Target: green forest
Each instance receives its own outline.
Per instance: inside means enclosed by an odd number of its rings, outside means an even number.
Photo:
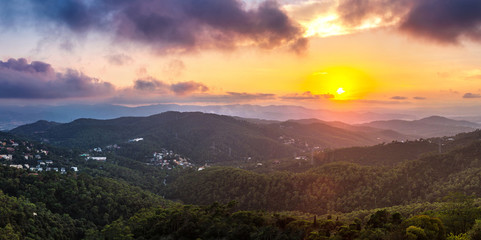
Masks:
[[[176,168],[169,170],[146,164],[144,158],[113,151],[103,153],[109,158],[106,162],[87,161],[80,156],[81,150],[31,141],[26,138],[2,133],[0,137],[6,141],[23,143],[16,149],[23,151],[38,148],[49,152],[49,157],[60,166],[77,166],[81,171],[69,171],[65,174],[53,171],[36,172],[6,166],[0,166],[0,239],[481,239],[481,150],[480,131],[458,135],[449,140],[442,138],[390,143],[372,146],[329,150],[315,155],[313,161],[306,161],[302,166],[283,162],[283,167],[274,164],[251,168],[241,162],[238,167],[212,166],[200,171],[195,168]]]

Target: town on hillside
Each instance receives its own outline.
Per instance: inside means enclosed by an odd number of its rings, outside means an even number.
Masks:
[[[65,164],[68,160],[61,156],[54,156],[42,145],[35,144],[25,140],[18,140],[11,138],[0,139],[0,162],[2,165],[20,169],[24,169],[32,172],[55,171],[64,174],[69,171],[76,172],[80,170],[77,166],[69,164]]]

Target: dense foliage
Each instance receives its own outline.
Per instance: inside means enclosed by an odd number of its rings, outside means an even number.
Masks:
[[[121,217],[127,217],[131,216],[141,209],[156,206],[163,206],[169,203],[160,197],[125,183],[107,178],[93,177],[83,174],[62,174],[54,172],[47,172],[36,175],[30,174],[26,171],[13,168],[0,166],[0,188],[6,199],[19,207],[5,207],[15,211],[30,208],[27,213],[20,213],[29,217],[17,216],[17,213],[11,213],[14,219],[13,223],[20,225],[26,224],[33,215],[38,217],[40,212],[53,218],[47,220],[59,225],[58,228],[71,228],[62,224],[68,224],[74,226],[81,225],[74,229],[64,232],[68,234],[61,237],[49,236],[56,239],[67,239],[74,236],[81,236],[90,228],[94,229],[105,225]],[[2,218],[7,216],[6,212],[2,211]],[[44,225],[47,230],[50,228]]]
[[[322,214],[330,212],[343,212],[428,201],[429,202],[437,201],[452,192],[460,192],[472,196],[481,197],[481,191],[479,187],[481,172],[481,142],[475,141],[471,145],[440,155],[428,155],[417,160],[405,161],[391,168],[362,166],[350,163],[334,163],[326,164],[303,173],[277,172],[262,174],[244,170],[231,168],[210,168],[203,171],[193,171],[171,180],[167,198],[178,199],[190,204],[207,204],[214,201],[225,202],[237,200],[241,209],[292,210]]]
[[[77,164],[82,171],[63,174],[54,171],[37,173],[0,165],[0,239],[334,239],[480,239],[481,233],[481,160],[481,131],[458,135],[452,139],[442,138],[443,154],[432,152],[440,143],[429,139],[403,143],[397,142],[372,147],[334,150],[330,153],[349,162],[341,162],[337,159],[318,161],[308,171],[262,171],[263,166],[254,171],[228,167],[209,167],[201,171],[194,168],[164,170],[145,163],[142,155],[126,157],[113,152],[104,153],[109,157],[107,162],[84,161],[76,150],[51,147],[45,144],[29,143],[32,148],[44,148],[58,164]],[[161,196],[184,203],[172,203]],[[21,145],[17,150],[22,151],[25,146]]]

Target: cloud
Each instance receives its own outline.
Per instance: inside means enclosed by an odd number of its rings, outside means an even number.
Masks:
[[[160,93],[166,93],[171,92],[177,95],[184,95],[196,92],[205,92],[209,90],[207,86],[201,83],[192,81],[184,82],[180,82],[172,84],[168,84],[164,82],[151,77],[140,79],[134,81],[133,89],[140,91]]]
[[[133,60],[130,56],[123,54],[112,54],[114,55],[109,55],[105,57],[109,63],[113,65],[122,66],[133,62]]]
[[[4,62],[0,60],[0,98],[9,99],[56,99],[67,98],[104,96],[114,92],[114,87],[109,82],[102,82],[98,79],[89,77],[78,71],[70,69],[63,73],[56,72],[48,63],[37,61],[29,62],[25,59],[22,58],[18,59],[10,59]]]
[[[411,10],[402,24],[401,29],[415,35],[438,41],[444,43],[458,43],[461,37],[467,37],[478,41],[481,40],[481,1],[477,0],[423,0],[418,2]]]
[[[156,91],[165,92],[169,89],[169,85],[163,82],[151,77],[150,77],[143,79],[139,79],[135,81],[134,82],[134,87],[132,87],[136,90],[145,91]]]
[[[394,96],[389,99],[398,100],[406,100],[407,98],[408,97],[400,96]]]
[[[358,26],[362,25],[365,20],[376,18],[380,19],[384,22],[396,22],[400,16],[402,16],[407,13],[412,5],[413,0],[341,0],[338,6],[337,11],[341,19],[345,25],[352,26]]]
[[[310,100],[325,99],[329,99],[334,98],[336,97],[332,94],[313,94],[309,91],[307,91],[299,95],[298,93],[282,96],[279,98],[286,100]]]
[[[467,92],[469,93],[465,93],[463,96],[463,98],[469,99],[476,98],[481,98],[481,94],[477,94],[471,93]]]
[[[209,90],[210,89],[206,86],[204,84],[192,81],[188,81],[190,82],[181,82],[174,84],[171,85],[170,88],[175,94],[180,95],[184,95],[193,92],[205,92]]]
[[[300,25],[291,19],[287,15],[275,1],[265,1],[250,9],[246,8],[243,2],[239,0],[164,0],[160,1],[142,0],[129,1],[123,0],[115,1],[109,0],[87,1],[72,0],[52,1],[26,0],[36,20],[54,24],[75,33],[82,35],[93,31],[112,34],[116,39],[123,41],[133,41],[150,46],[159,51],[185,52],[202,48],[218,48],[229,49],[248,44],[264,48],[272,48],[285,45],[292,45],[294,50],[298,50],[302,46],[306,46],[306,40],[302,38],[304,30]]]
[[[418,100],[426,100],[426,97],[422,97],[416,96],[417,97],[413,97],[413,99]]]
[[[414,36],[424,38],[438,42],[456,44],[464,37],[479,41],[481,40],[481,1],[477,0],[341,0],[339,5],[337,11],[343,23],[348,26],[360,26],[367,21],[374,19],[381,19],[385,26],[391,24],[395,24],[404,32]]]

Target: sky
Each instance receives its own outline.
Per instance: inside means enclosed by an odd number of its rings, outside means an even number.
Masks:
[[[464,115],[473,114],[473,109],[481,105],[481,0],[281,0],[275,1],[249,0],[9,0],[0,2],[0,103],[16,105],[87,103],[105,103],[132,106],[165,103],[211,105],[234,104],[295,105],[319,109],[342,110],[446,113]]]

